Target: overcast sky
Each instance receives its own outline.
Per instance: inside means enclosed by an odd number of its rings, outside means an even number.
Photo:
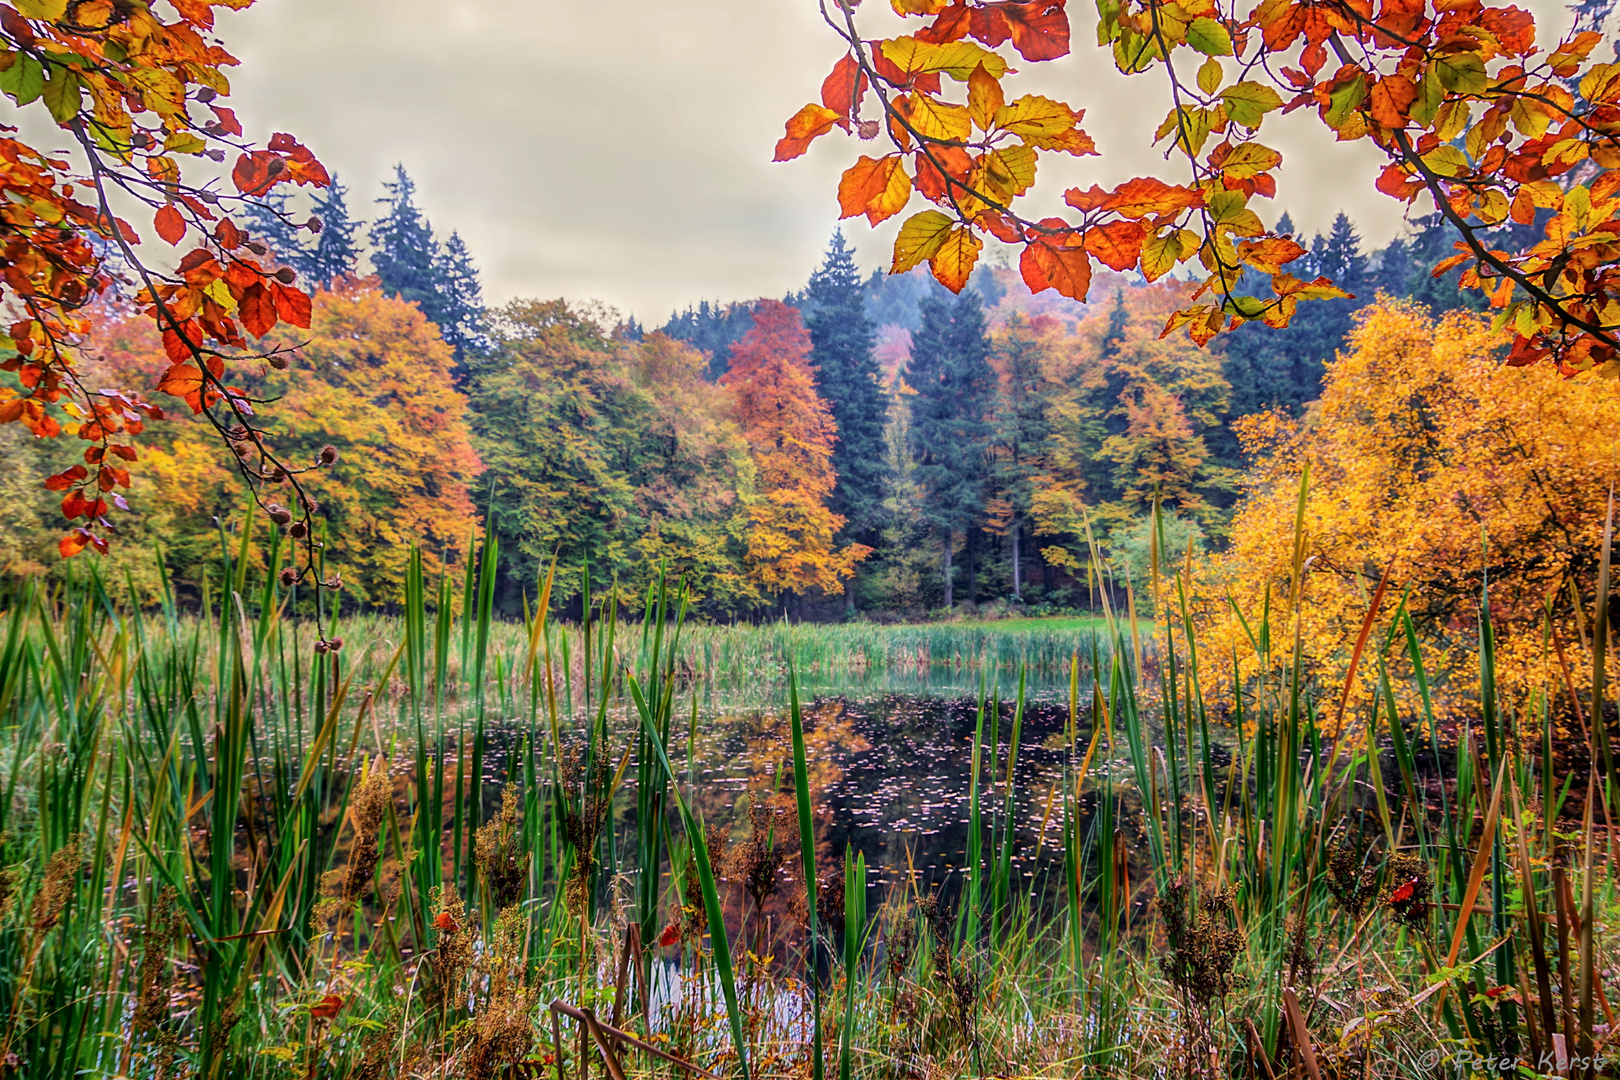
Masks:
[[[244,62],[233,74],[232,102],[251,138],[292,131],[350,186],[354,214],[368,218],[395,161],[403,163],[417,182],[420,201],[440,234],[459,229],[482,269],[486,300],[497,303],[519,296],[601,300],[654,326],[691,301],[777,295],[803,284],[837,222],[836,179],[859,151],[849,137],[834,131],[794,163],[770,162],[785,119],[817,93],[840,49],[810,0],[261,0],[251,8],[219,19],[223,42]],[[1115,182],[1166,164],[1147,143],[1169,106],[1155,74],[1123,79],[1095,46],[1092,5],[1076,0],[1076,56],[1031,67],[1008,86],[1052,94],[1088,111],[1084,125],[1105,156],[1069,161],[1043,154],[1040,190],[1054,213],[1066,185]],[[1363,145],[1336,145],[1304,109],[1267,128],[1267,141],[1285,152],[1277,201],[1257,207],[1269,221],[1287,208],[1302,231],[1320,231],[1343,208],[1373,245],[1388,241],[1402,227],[1399,205],[1373,191],[1376,163]],[[887,264],[897,217],[874,231],[861,218],[844,224],[865,270]],[[894,33],[887,3],[873,0],[861,9],[863,36]],[[1562,6],[1538,0],[1543,45],[1569,24]]]

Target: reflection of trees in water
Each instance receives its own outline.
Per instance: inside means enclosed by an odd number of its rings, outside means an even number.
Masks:
[[[921,894],[939,890],[953,906],[961,890],[967,838],[972,743],[978,705],[974,699],[881,693],[817,698],[803,707],[808,766],[817,820],[817,863],[824,873],[840,866],[848,846],[866,855],[878,903],[890,890],[914,888]],[[1013,866],[1020,889],[1037,889],[1037,906],[1050,911],[1061,905],[1061,799],[1056,802],[1043,845],[1036,843],[1053,785],[1060,777],[1066,744],[1067,705],[1051,701],[1026,702],[1015,781]],[[772,709],[716,718],[710,730],[719,736],[705,758],[701,800],[711,820],[738,821],[745,804],[741,789],[768,792],[779,775],[780,791],[792,791],[790,727],[785,712]],[[986,709],[980,785],[984,860],[991,860],[991,822],[1006,806],[1006,765],[1014,713],[1013,703],[1002,702],[998,723]],[[798,880],[797,861],[787,872]],[[801,885],[786,891],[802,896]]]

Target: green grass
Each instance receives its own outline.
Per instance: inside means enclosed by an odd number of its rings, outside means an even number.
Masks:
[[[1530,1055],[1555,1033],[1589,1046],[1604,1015],[1613,878],[1596,835],[1604,792],[1554,768],[1552,696],[1516,713],[1495,695],[1490,621],[1481,622],[1478,721],[1433,799],[1419,765],[1434,725],[1397,712],[1390,671],[1416,641],[1397,603],[1371,612],[1363,663],[1386,681],[1383,709],[1335,745],[1308,690],[1290,613],[1309,598],[1293,595],[1250,618],[1263,674],[1234,702],[1240,742],[1229,760],[1214,753],[1195,632],[1175,581],[1137,632],[1158,655],[1145,682],[1127,628],[1105,619],[888,627],[688,626],[675,590],[656,590],[637,611],[595,609],[575,627],[493,620],[489,551],[455,596],[411,570],[402,617],[340,620],[341,651],[317,654],[312,627],[288,616],[288,598],[225,552],[226,593],[201,616],[131,610],[117,585],[86,576],[50,591],[30,583],[0,602],[0,1055],[29,1077],[556,1077],[669,1075],[665,1053],[723,1076],[1303,1076],[1425,1076],[1423,1054]],[[831,846],[815,801],[813,739],[789,679],[790,742],[742,800],[699,783],[691,749],[711,685],[881,662],[897,670],[927,665],[984,677],[1061,671],[1072,695],[1061,782],[1041,800],[1061,839],[1062,878],[1032,882],[1017,875],[1015,818],[1020,689],[1003,758],[1000,711],[984,709],[974,741],[961,900],[897,890],[867,900],[865,861]],[[1038,920],[1035,889],[1059,898],[1059,917]],[[492,764],[495,735],[519,745]]]

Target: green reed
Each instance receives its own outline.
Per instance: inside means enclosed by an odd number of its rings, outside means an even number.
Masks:
[[[918,628],[697,626],[678,582],[660,581],[631,613],[587,589],[568,626],[551,619],[550,577],[521,622],[495,618],[492,540],[459,581],[429,579],[413,554],[398,616],[332,619],[341,648],[318,650],[299,595],[252,571],[252,521],[222,539],[219,584],[186,616],[171,593],[150,613],[92,572],[18,587],[0,602],[0,1070],[30,1076],[515,1076],[658,1075],[690,1066],[738,1076],[824,1075],[832,1052],[839,1077],[950,1074],[1419,1075],[1423,1052],[1539,1058],[1555,1045],[1596,1054],[1607,1012],[1605,919],[1615,910],[1601,762],[1604,679],[1507,702],[1497,688],[1489,595],[1481,595],[1477,705],[1445,745],[1415,627],[1401,599],[1378,588],[1348,657],[1376,677],[1378,697],[1359,717],[1312,689],[1295,617],[1308,597],[1300,542],[1285,593],[1242,615],[1260,674],[1226,690],[1239,738],[1227,758],[1210,735],[1214,686],[1175,560],[1083,634],[969,625]],[[966,671],[979,680],[960,889],[932,896],[898,885],[870,912],[865,854],[825,852],[796,672],[910,663]],[[762,957],[741,938],[737,871],[710,842],[729,835],[729,808],[697,779],[694,749],[704,695],[745,675],[785,683],[793,818],[770,842],[797,843],[765,921],[775,952]],[[1061,669],[1069,678],[1061,769],[1036,821],[1018,819],[1017,777],[1028,673]],[[1053,823],[1061,850],[1057,879],[1024,879],[1017,854]],[[1553,725],[1567,707],[1590,721],[1587,747],[1556,746]],[[1008,747],[1001,761],[999,686],[1012,692]],[[1423,763],[1454,755],[1456,764],[1437,786]],[[385,798],[367,776],[390,770]]]

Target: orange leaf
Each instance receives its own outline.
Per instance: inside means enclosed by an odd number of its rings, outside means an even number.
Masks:
[[[154,220],[154,225],[159,236],[168,244],[177,245],[183,237],[187,227],[178,209],[170,203],[157,210]]]
[[[858,108],[867,88],[867,79],[852,55],[846,55],[837,62],[832,71],[823,82],[821,89],[822,104],[828,109],[837,113],[846,120],[852,116]]]
[[[344,1000],[339,994],[327,994],[322,999],[320,1003],[310,1008],[311,1016],[318,1019],[329,1020],[335,1017],[342,1008]]]
[[[90,543],[91,535],[86,529],[76,529],[62,537],[59,541],[59,551],[62,558],[71,558],[82,552],[86,546]]]
[[[783,161],[798,157],[806,151],[811,141],[830,130],[841,118],[840,114],[831,109],[811,103],[806,105],[785,123],[785,136],[777,142],[773,161]]]
[[[168,370],[157,385],[156,389],[183,399],[191,406],[194,414],[202,412],[202,396],[204,381],[201,369],[191,364],[176,364]]]
[[[681,940],[681,925],[679,920],[673,920],[665,927],[659,936],[658,943],[660,947],[668,947],[677,943]]]
[[[1020,269],[1023,279],[1032,292],[1040,292],[1050,288],[1071,299],[1084,301],[1088,292],[1091,279],[1090,256],[1083,247],[1058,246],[1042,240],[1032,240],[1025,247],[1020,259]]]
[[[1135,267],[1140,256],[1144,237],[1143,227],[1138,222],[1129,220],[1118,220],[1086,230],[1084,244],[1086,250],[1104,264],[1117,271],[1124,272]]]
[[[310,327],[312,312],[311,300],[308,294],[297,288],[278,284],[270,284],[273,293],[275,310],[280,319],[293,326],[306,329]]]
[[[274,327],[277,321],[276,302],[264,283],[257,282],[245,288],[239,303],[238,316],[244,328],[255,337],[262,337]]]
[[[939,282],[954,293],[960,293],[967,283],[982,247],[982,242],[969,225],[958,225],[951,230],[930,259],[930,267]]]
[[[911,181],[903,166],[903,159],[897,154],[874,160],[863,155],[843,174],[838,191],[842,219],[864,213],[873,226],[902,210],[911,196]]]
[[[1404,128],[1408,122],[1408,111],[1417,98],[1418,92],[1412,81],[1404,76],[1396,74],[1383,77],[1374,86],[1371,93],[1370,105],[1373,118],[1380,124],[1389,128]]]
[[[1119,186],[1108,200],[1104,208],[1132,218],[1174,214],[1184,209],[1199,207],[1204,201],[1199,191],[1165,183],[1153,177],[1142,177],[1130,180]]]
[[[1064,8],[1064,0],[1038,0],[1031,3],[1014,3],[1000,5],[1010,32],[1013,46],[1024,59],[1031,61],[1046,61],[1066,55],[1070,50],[1070,27]]]
[[[1305,254],[1306,249],[1295,241],[1286,237],[1272,237],[1257,241],[1243,241],[1238,246],[1239,257],[1248,265],[1264,273],[1275,274],[1280,272],[1281,266],[1294,260]]]

